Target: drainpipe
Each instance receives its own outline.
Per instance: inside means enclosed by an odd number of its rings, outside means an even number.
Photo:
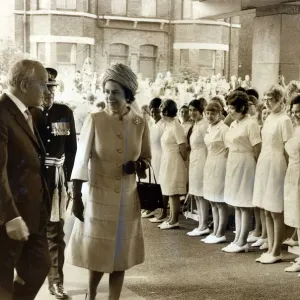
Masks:
[[[171,71],[173,74],[173,60],[174,56],[173,54],[174,32],[174,28],[171,22],[173,18],[174,8],[174,4],[172,0],[169,0],[169,28],[168,32],[169,46],[169,54],[168,67],[168,71]]]
[[[230,78],[232,74],[231,73],[231,45],[232,29],[232,17],[230,17],[230,21],[229,34],[229,41],[228,58],[228,77],[227,79],[229,83],[230,79]]]
[[[26,4],[26,0],[23,0],[24,13],[23,16],[23,50],[25,54],[27,51],[27,16],[26,12],[27,12]]]

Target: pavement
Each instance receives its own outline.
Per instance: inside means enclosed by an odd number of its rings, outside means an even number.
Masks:
[[[254,261],[260,255],[262,251],[252,247],[248,253],[231,254],[222,252],[221,248],[227,244],[210,245],[202,243],[199,237],[189,237],[185,233],[198,225],[195,221],[185,219],[181,216],[179,229],[167,230],[160,230],[156,224],[151,224],[147,219],[143,219],[143,226],[145,239],[146,259],[144,263],[133,268],[126,272],[125,280],[121,298],[125,300],[163,300],[167,299],[194,300],[287,300],[300,299],[300,294],[299,290],[300,280],[297,273],[288,273],[283,271],[297,255],[286,252],[287,248],[283,248],[284,258],[282,262],[270,265],[264,265]],[[74,300],[84,299],[86,291],[88,279],[87,271],[70,265],[65,265],[65,287]],[[108,277],[106,274],[100,284],[97,299],[108,299]],[[48,294],[47,285],[45,283],[36,299],[45,300],[56,299]],[[228,242],[233,240],[233,232],[227,232]],[[70,223],[67,227],[67,237],[71,227]],[[290,230],[287,234],[291,234]]]

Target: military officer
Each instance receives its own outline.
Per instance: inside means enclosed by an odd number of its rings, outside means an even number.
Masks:
[[[68,295],[63,286],[63,282],[64,278],[63,274],[64,254],[65,247],[64,236],[64,220],[66,211],[67,195],[68,191],[71,191],[70,180],[77,148],[75,124],[72,110],[67,105],[54,103],[54,97],[57,84],[55,79],[57,75],[57,71],[52,68],[46,68],[48,75],[48,81],[47,86],[49,92],[44,94],[43,106],[39,108],[36,107],[31,109],[31,114],[44,144],[46,151],[46,159],[45,163],[47,184],[52,201],[51,215],[49,223],[47,227],[47,235],[52,266],[48,275],[49,287],[49,292],[58,299],[67,299]]]

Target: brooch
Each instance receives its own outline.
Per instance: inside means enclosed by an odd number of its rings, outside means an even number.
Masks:
[[[133,123],[137,125],[141,123],[141,119],[139,117],[135,117],[133,120]]]

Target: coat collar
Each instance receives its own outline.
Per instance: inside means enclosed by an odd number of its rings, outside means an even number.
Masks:
[[[24,116],[20,110],[12,100],[6,94],[2,94],[1,100],[4,105],[10,113],[14,116],[16,121],[29,137],[34,144],[42,154],[45,154],[45,150],[43,144],[36,128],[34,124],[33,123],[35,133],[34,135],[26,120]]]

